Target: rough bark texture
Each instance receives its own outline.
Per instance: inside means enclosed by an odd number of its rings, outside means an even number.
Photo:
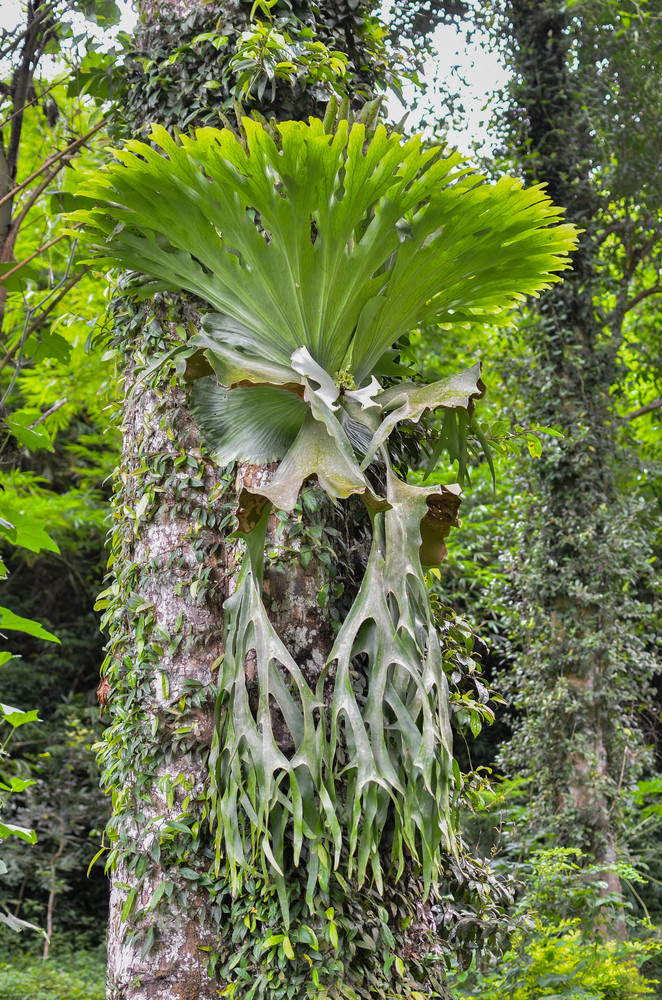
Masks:
[[[142,956],[144,937],[129,934],[130,923],[121,915],[129,890],[139,882],[129,863],[137,854],[147,858],[169,820],[177,821],[184,811],[192,812],[196,820],[202,819],[202,794],[207,777],[205,762],[213,730],[213,700],[205,699],[187,721],[191,728],[190,747],[179,746],[173,735],[181,720],[171,710],[186,691],[186,682],[198,681],[206,693],[214,686],[213,665],[222,652],[222,606],[234,565],[235,553],[226,549],[221,535],[212,530],[205,533],[203,562],[186,506],[177,505],[177,494],[188,488],[191,466],[184,462],[181,471],[174,471],[163,494],[157,494],[159,513],[136,518],[131,538],[125,531],[124,559],[144,569],[137,579],[136,599],[153,610],[154,625],[183,640],[170,655],[155,653],[149,674],[145,664],[140,711],[143,739],[150,731],[153,737],[121,749],[122,754],[132,750],[131,767],[117,798],[124,811],[123,822],[130,848],[119,856],[112,878],[108,943],[109,997],[136,1000],[216,998],[218,985],[206,973],[207,953],[199,947],[213,943],[196,914],[207,906],[207,895],[190,889],[174,868],[155,861],[152,877],[144,880],[135,898],[134,911],[147,906],[162,880],[173,880],[185,897],[142,923],[143,928],[157,919],[159,933],[148,955]],[[219,480],[211,462],[201,462],[199,440],[181,388],[168,387],[162,396],[127,378],[122,465],[123,515],[139,504],[146,488],[142,471],[156,459],[184,456],[203,471],[202,485],[196,489],[198,505],[203,506]],[[210,582],[201,601],[192,596],[191,590],[204,575]],[[141,641],[135,638],[136,619],[127,608],[127,630],[134,633],[132,645]],[[143,791],[137,787],[136,778],[149,772],[151,781]],[[171,414],[178,414],[176,443],[170,438]],[[139,680],[130,669],[129,689],[139,690]],[[178,775],[181,782],[171,797],[167,792]],[[126,691],[111,691],[111,702]],[[127,683],[118,673],[117,687]]]
[[[214,897],[181,873],[181,865],[207,878],[214,851],[205,815],[208,780],[207,759],[214,728],[215,668],[222,653],[223,601],[233,593],[242,546],[218,526],[242,486],[261,485],[271,477],[272,467],[241,466],[228,493],[219,490],[219,470],[204,453],[183,389],[164,380],[162,392],[145,386],[131,365],[127,374],[121,483],[116,504],[118,576],[129,573],[133,582],[125,590],[122,631],[108,674],[113,722],[105,780],[114,782],[118,765],[125,776],[114,792],[115,817],[111,824],[119,848],[112,873],[108,946],[109,1000],[157,1000],[217,997],[223,982],[207,973],[208,954],[214,950],[217,933],[207,914]],[[328,578],[328,569],[315,557],[302,569],[296,538],[285,545],[277,535],[282,525],[272,516],[266,549],[274,556],[265,573],[264,590],[270,616],[288,648],[313,686],[334,640],[328,614],[317,599]],[[184,816],[187,825],[200,824],[189,851],[170,850],[169,822],[181,823]],[[163,883],[173,888],[151,912],[151,902]],[[251,657],[246,662],[246,684],[250,695],[253,685]],[[207,525],[199,524],[200,510],[211,516]],[[188,704],[192,688],[197,688],[195,704]],[[120,741],[112,753],[115,729]],[[135,887],[133,904],[126,902]],[[129,720],[139,719],[138,731]]]

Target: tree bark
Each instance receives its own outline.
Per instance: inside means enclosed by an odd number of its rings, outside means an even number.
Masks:
[[[182,337],[157,302],[161,320],[149,325],[147,312],[126,324],[122,347],[125,390],[123,425],[124,443],[114,502],[116,522],[111,559],[114,581],[104,599],[111,640],[104,673],[113,721],[100,757],[105,784],[113,793],[110,914],[108,936],[108,1000],[216,1000],[224,983],[217,973],[208,971],[210,956],[218,951],[220,899],[228,884],[214,875],[214,845],[206,796],[209,785],[208,759],[214,728],[216,669],[223,654],[223,603],[234,591],[241,546],[227,535],[238,487],[268,479],[271,468],[241,467],[235,483],[205,455],[182,383],[169,369],[145,377],[145,367]],[[313,687],[332,645],[333,631],[319,596],[328,580],[328,570],[314,556],[304,571],[293,544],[265,572],[265,597],[272,620]],[[158,10],[143,5],[147,19],[141,45],[159,44]],[[179,323],[196,323],[195,310],[181,301],[173,307]],[[246,684],[250,694],[252,677],[250,655],[246,664]],[[140,94],[133,88],[132,106],[140,107]]]
[[[200,458],[200,443],[181,387],[165,386],[162,394],[137,382],[130,368],[126,378],[123,454],[119,504],[123,515],[134,513],[134,529],[124,532],[117,553],[125,566],[137,567],[131,592],[143,614],[125,609],[126,640],[109,671],[112,701],[140,698],[140,729],[133,741],[118,747],[126,777],[115,793],[115,821],[121,846],[112,875],[108,948],[110,997],[135,1000],[169,998],[216,998],[218,985],[206,973],[207,953],[199,948],[210,943],[203,920],[207,899],[179,876],[177,866],[167,863],[165,845],[158,846],[169,821],[179,822],[184,812],[203,824],[203,805],[199,797],[207,781],[206,760],[213,729],[213,665],[222,652],[222,607],[233,569],[233,555],[213,526],[194,536],[191,513],[204,509],[216,511],[210,495],[218,482],[213,464]],[[123,910],[129,893],[138,886],[133,911],[147,908],[161,882],[172,885],[176,903],[157,915],[159,932],[148,954],[142,955],[146,932],[156,924],[146,915],[133,930]],[[142,516],[136,512],[146,493],[141,471],[165,460],[171,473]],[[211,695],[186,715],[187,739],[177,739],[182,719],[176,708],[193,683]],[[148,610],[151,635],[161,639],[157,649],[146,652],[137,636]],[[177,504],[178,494],[187,491],[193,465],[201,479],[192,505]],[[137,858],[148,858],[150,877],[140,880],[132,863]],[[196,584],[208,580],[202,600],[196,595]],[[156,630],[167,632],[170,640],[164,641]],[[150,780],[141,786],[139,779],[147,774]]]

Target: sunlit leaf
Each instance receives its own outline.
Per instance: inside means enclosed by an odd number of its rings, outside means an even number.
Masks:
[[[54,450],[51,440],[48,434],[42,427],[32,429],[17,411],[13,416],[4,418],[6,424],[10,431],[20,444],[32,451],[43,449],[50,451]]]
[[[38,638],[53,641],[59,643],[60,641],[56,636],[46,630],[36,622],[31,620],[17,615],[9,609],[0,606],[0,632],[6,630],[19,631]]]
[[[3,524],[0,530],[12,544],[18,545],[35,552],[45,550],[59,553],[59,548],[55,542],[44,529],[44,524],[42,520],[29,514],[24,510],[25,502],[19,503],[11,498],[7,499],[6,493],[0,500],[0,512],[2,516]]]
[[[34,830],[0,821],[0,838],[7,838],[10,836],[15,836],[31,844],[37,843],[37,837]]]
[[[36,710],[23,711],[10,705],[0,703],[0,721],[5,721],[14,728],[16,728],[27,723],[40,721]]]

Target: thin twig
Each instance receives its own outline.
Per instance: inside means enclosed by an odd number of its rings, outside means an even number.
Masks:
[[[21,41],[35,25],[45,18],[55,10],[56,4],[54,3],[49,6],[47,5],[40,9],[37,15],[35,15],[22,32],[14,38],[11,41],[0,53],[0,58],[4,58],[8,54],[16,47],[17,43]]]
[[[61,285],[60,283],[54,287],[48,295],[36,308],[29,313],[31,317],[38,308],[42,310],[41,314],[28,326],[23,335],[27,339],[33,331],[42,325],[46,317],[68,292],[90,269],[92,265],[86,265],[83,269],[71,278],[55,299],[46,306],[43,305],[50,297]],[[20,339],[13,347],[8,350],[0,361],[0,372],[4,367],[11,360],[19,348],[21,341]]]
[[[49,242],[41,246],[30,255],[19,263],[13,268],[0,277],[0,286],[10,277],[45,251],[71,234],[67,232],[56,237]],[[78,229],[83,224],[78,224],[74,225],[73,229]]]
[[[44,421],[55,412],[68,402],[68,397],[64,397],[56,401],[50,408],[28,427],[29,430],[32,430]]]
[[[23,351],[30,327],[30,322],[34,314],[34,310],[27,309],[26,316],[23,332],[18,345],[18,353],[17,362],[8,386],[0,401],[0,411],[12,392],[23,363]],[[62,287],[69,279],[70,271],[77,247],[77,240],[73,241],[64,275],[60,282],[56,285],[51,294]],[[7,438],[2,446],[3,449]]]
[[[104,118],[85,134],[72,142],[63,150],[48,158],[42,165],[20,184],[16,186],[10,191],[0,198],[0,207],[47,169],[63,157],[74,152],[82,145],[86,142],[107,123],[108,119]]]
[[[14,112],[2,121],[0,123],[0,129],[12,121],[15,117],[23,112],[27,108],[37,103],[45,97],[49,92],[62,84],[62,79],[59,79],[47,87],[41,90],[40,94],[25,102],[22,108]]]

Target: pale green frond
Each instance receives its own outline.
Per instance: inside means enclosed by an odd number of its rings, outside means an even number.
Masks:
[[[319,719],[323,704],[312,692],[301,671],[274,630],[262,601],[260,590],[262,552],[268,515],[266,511],[244,558],[235,593],[225,603],[225,654],[220,674],[216,714],[217,726],[210,758],[212,819],[217,831],[217,869],[224,863],[236,889],[239,868],[256,861],[263,853],[273,871],[281,876],[286,866],[282,833],[284,820],[290,818],[298,853],[304,843],[317,840],[315,799],[323,800],[332,814],[336,810],[325,784],[324,760],[325,734]],[[332,848],[340,850],[340,827],[335,813],[333,824],[328,817],[324,840],[332,836]]]
[[[423,525],[430,512],[429,498],[435,496],[446,501],[443,489],[426,490],[407,486],[389,474],[388,511],[375,515],[372,549],[361,589],[337,636],[326,667],[335,677],[328,752],[334,755],[341,746],[347,759],[343,766],[350,855],[356,851],[357,879],[362,882],[369,864],[378,863],[385,816],[392,805],[399,834],[393,841],[393,859],[399,872],[404,869],[405,853],[420,864],[428,887],[438,868],[440,847],[453,850],[449,798],[452,750],[447,687],[438,640],[432,623],[419,555]],[[358,668],[365,674],[365,701],[359,708],[352,678]],[[318,683],[318,695],[324,686],[325,674]],[[452,491],[455,511],[460,498]]]
[[[203,350],[221,384],[228,387],[246,381],[276,385],[283,385],[298,381],[297,377],[292,368],[276,361],[265,359],[264,355],[256,356],[254,344],[247,329],[236,321],[217,313],[210,313],[203,317],[202,330],[192,338],[191,343]]]
[[[339,421],[330,413],[331,430],[308,409],[297,437],[268,485],[244,490],[240,498],[239,518],[246,503],[252,503],[245,495],[250,494],[268,499],[277,509],[292,510],[297,500],[303,484],[308,478],[316,478],[322,488],[333,498],[346,498],[352,494],[360,494],[370,508],[383,509],[387,506],[386,501],[374,493],[355,459],[350,445]]]
[[[377,396],[377,400],[381,405],[385,417],[373,437],[362,464],[365,470],[379,449],[384,443],[397,423],[405,419],[417,422],[426,410],[434,410],[438,408],[471,410],[474,400],[482,397],[486,389],[480,379],[481,365],[478,363],[461,373],[428,385],[420,385],[413,383],[400,383],[386,390]]]

